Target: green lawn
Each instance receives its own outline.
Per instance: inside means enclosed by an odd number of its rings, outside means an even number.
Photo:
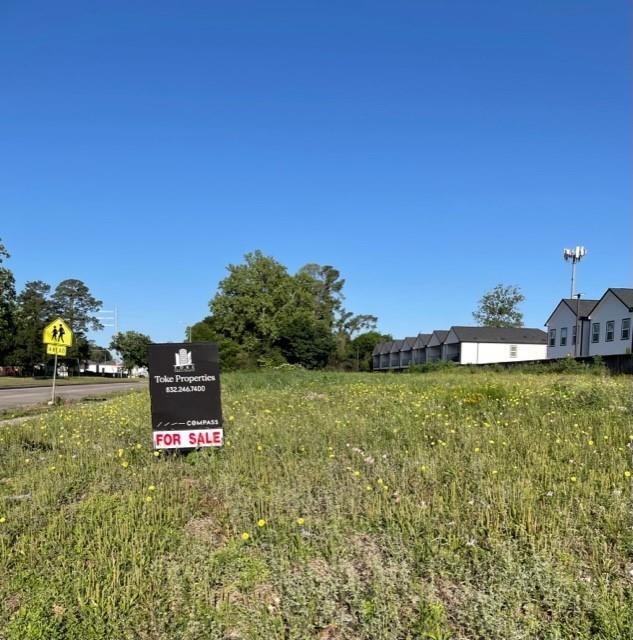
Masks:
[[[226,446],[222,451],[205,450],[185,456],[152,453],[147,393],[129,394],[94,406],[66,407],[0,432],[0,633],[2,640],[179,639],[353,640],[404,639],[633,639],[633,534],[631,512],[631,380],[623,377],[455,371],[420,375],[400,375],[281,372],[223,375]]]
[[[9,376],[0,376],[0,389],[7,388],[35,387],[52,385],[52,378],[28,378]],[[77,377],[61,378],[56,378],[56,385],[94,384],[109,383],[116,383],[137,381],[139,379],[133,378],[111,378],[82,376]]]

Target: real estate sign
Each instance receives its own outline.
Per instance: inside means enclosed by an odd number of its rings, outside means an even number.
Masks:
[[[185,449],[212,446],[222,446],[223,440],[218,348],[216,344],[206,343],[175,343],[153,344],[149,346],[149,370],[153,439],[155,449]]]

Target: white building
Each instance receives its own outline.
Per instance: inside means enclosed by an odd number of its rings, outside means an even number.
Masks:
[[[482,327],[452,326],[442,343],[442,359],[457,362],[461,364],[486,364],[510,362],[543,360],[547,358],[547,334],[539,329],[519,327]]]
[[[89,362],[81,367],[80,371],[84,373],[91,373],[106,376],[113,376],[120,375],[123,369],[121,365],[113,361],[109,362],[105,362],[101,363]]]
[[[548,330],[548,337],[547,358],[552,359],[568,357],[579,357],[589,355],[589,345],[590,323],[589,317],[598,300],[582,299],[562,299],[545,323]]]
[[[609,288],[591,311],[590,318],[590,334],[588,355],[593,356],[599,355],[603,356],[623,354],[629,354],[633,353],[632,329],[631,325],[633,320],[633,289],[627,288]]]

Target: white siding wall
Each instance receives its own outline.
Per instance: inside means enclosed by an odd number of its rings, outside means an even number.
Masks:
[[[562,358],[575,355],[575,348],[572,344],[572,340],[573,328],[576,322],[575,315],[565,303],[559,305],[558,309],[551,318],[547,327],[548,338],[547,355],[548,359]],[[556,330],[556,340],[554,348],[549,346],[549,334],[552,329]],[[567,328],[567,342],[566,346],[561,346],[561,328]],[[579,321],[578,330],[579,334],[577,339],[580,339],[581,326]],[[580,343],[576,354],[580,355]]]
[[[485,364],[547,359],[547,345],[517,344],[517,354],[515,358],[510,358],[510,344],[482,343],[473,343],[461,342],[461,364]]]
[[[598,306],[593,311],[591,315],[589,331],[590,336],[589,341],[589,355],[610,355],[630,353],[632,344],[631,337],[627,340],[621,340],[621,323],[623,318],[633,318],[633,313],[629,312],[622,302],[610,292],[609,292]],[[606,342],[606,323],[611,320],[615,321],[614,341],[610,342]],[[591,326],[596,322],[600,322],[600,339],[598,343],[591,342]]]

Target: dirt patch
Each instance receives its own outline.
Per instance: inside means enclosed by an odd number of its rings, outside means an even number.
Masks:
[[[217,548],[221,546],[225,543],[226,539],[221,529],[216,521],[213,517],[205,517],[203,518],[195,518],[188,521],[184,528],[186,534],[197,541]]]

